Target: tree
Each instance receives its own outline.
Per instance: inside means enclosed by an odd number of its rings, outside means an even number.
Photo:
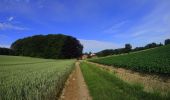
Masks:
[[[157,47],[159,44],[157,44],[153,42],[154,43],[147,44],[145,47],[146,49],[151,48]]]
[[[163,46],[163,44],[161,42],[157,45],[159,46]]]
[[[50,58],[54,59],[59,58],[67,58],[65,59],[71,58],[75,58],[79,57],[82,53],[83,47],[77,39],[73,37],[61,34],[51,34],[47,35],[37,35],[20,39],[14,42],[11,46],[12,50],[14,50],[16,55],[20,55],[27,56],[35,57]]]
[[[144,50],[146,48],[142,47],[137,47],[132,50],[133,51],[137,51]]]
[[[112,49],[105,49],[107,50],[103,50],[95,54],[100,57],[105,56],[106,56],[114,54],[114,50]]]
[[[14,51],[13,50],[8,48],[4,48],[0,47],[0,55],[13,55],[14,53]]]
[[[64,44],[61,50],[60,57],[61,58],[76,58],[81,56],[82,54],[83,47],[77,39],[73,37],[69,36],[68,36],[66,40],[65,39]]]
[[[170,39],[166,39],[165,41],[165,45],[166,45],[170,44]]]
[[[132,50],[132,48],[131,44],[125,44],[125,52],[128,53]]]

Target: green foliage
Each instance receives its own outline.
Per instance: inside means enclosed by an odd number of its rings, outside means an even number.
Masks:
[[[94,62],[108,65],[112,65],[116,67],[121,67],[128,68],[134,70],[146,72],[149,72],[158,73],[170,75],[170,45],[165,45],[167,46],[162,46],[157,48],[151,49],[145,50],[147,51],[136,52],[128,54],[121,55],[115,56],[113,56],[102,58],[90,60],[90,61]]]
[[[14,42],[11,46],[11,47],[15,52],[16,55],[27,56],[35,57],[50,58],[54,59],[59,58],[75,58],[79,57],[82,53],[83,46],[80,43],[77,39],[73,37],[60,34],[50,34],[48,35],[36,35],[34,36],[21,39],[18,40]]]
[[[105,49],[107,50],[103,50],[97,53],[96,52],[97,56],[101,57],[110,55],[115,54],[116,54],[115,51],[116,50],[110,49]]]
[[[170,39],[166,39],[165,41],[165,45],[166,45],[170,44]]]
[[[147,49],[157,47],[160,45],[155,43],[150,43],[149,45],[148,43],[145,47],[145,49]]]
[[[132,48],[131,44],[125,44],[125,52],[128,53],[130,52]]]
[[[63,87],[65,82],[73,67],[74,61],[75,60],[52,60],[42,59],[27,57],[7,56],[0,56],[0,100],[55,100],[57,96]]]
[[[14,53],[15,52],[11,49],[7,48],[1,48],[0,46],[0,55],[13,55]]]
[[[163,44],[159,43],[161,44],[152,43],[147,44],[146,46],[142,47],[137,47],[133,49],[132,48],[131,44],[125,44],[125,47],[124,48],[112,49],[106,49],[96,53],[97,56],[102,57],[110,55],[115,55],[120,54],[127,53],[131,52],[144,50],[156,47],[163,46]]]
[[[114,73],[109,73],[108,71],[97,68],[96,65],[89,64],[84,62],[85,63],[81,63],[81,69],[88,87],[89,89],[89,91],[93,99],[94,100],[169,100],[169,98],[168,96],[164,96],[164,97],[160,95],[160,94],[156,92],[150,93],[144,91],[142,86],[139,84],[129,84],[123,81],[116,76],[115,75]]]
[[[65,39],[64,44],[62,48],[61,49],[60,58],[73,58],[80,57],[82,54],[83,47],[78,40],[75,40],[77,39],[70,36],[68,36],[66,40]]]

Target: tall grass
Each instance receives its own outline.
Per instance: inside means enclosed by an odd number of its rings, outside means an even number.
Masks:
[[[20,57],[4,56],[0,56],[0,60],[5,59],[4,62],[0,61],[0,100],[38,100],[36,99],[43,100],[48,100],[46,99],[52,100],[57,98],[57,96],[63,87],[66,80],[74,65],[74,60],[52,60],[42,59],[30,58]]]
[[[87,84],[91,95],[94,100],[166,100],[170,99],[170,97],[167,96],[163,97],[158,93],[157,92],[151,93],[150,93],[143,91],[143,86],[139,85],[141,84],[136,84],[132,85],[125,82],[120,79],[113,74],[115,73],[109,73],[109,72],[98,68],[94,65],[87,63],[83,62],[82,64],[81,62],[81,69],[84,76],[85,80]]]

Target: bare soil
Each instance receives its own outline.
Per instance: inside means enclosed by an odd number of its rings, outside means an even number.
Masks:
[[[133,83],[132,84],[136,83],[143,84],[141,85],[145,88],[143,89],[148,92],[159,91],[163,94],[168,94],[166,93],[170,92],[170,77],[165,77],[157,75],[152,75],[138,72],[122,68],[117,68],[113,66],[109,66],[95,63],[91,62],[87,62],[93,64],[94,64],[103,69],[108,71],[113,72],[120,78],[125,81],[129,83]]]
[[[75,69],[70,75],[65,85],[65,88],[64,88],[60,97],[59,100],[92,100],[91,95],[90,97],[89,92],[86,84],[84,80],[83,75],[80,68],[79,63],[80,62],[76,62],[75,67],[76,67]]]

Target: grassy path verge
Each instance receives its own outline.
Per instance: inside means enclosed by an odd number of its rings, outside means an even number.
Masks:
[[[79,65],[81,65],[81,69],[84,76],[84,78],[89,89],[91,95],[94,100],[166,100],[170,99],[167,97],[162,97],[160,94],[156,93],[148,93],[144,91],[143,92],[143,87],[137,84],[131,85],[123,81],[117,77],[112,73],[109,73],[109,72],[98,68],[94,65],[86,63],[87,62],[83,62]]]
[[[161,93],[161,95],[170,95],[170,77],[166,76],[157,75],[155,74],[151,74],[143,73],[131,70],[130,69],[120,68],[112,66],[104,65],[96,63],[90,62],[86,62],[94,65],[95,65],[99,68],[109,71],[113,73],[121,79],[131,84],[135,84],[134,83],[140,84],[144,87],[144,91],[151,92],[152,92],[156,91]]]

